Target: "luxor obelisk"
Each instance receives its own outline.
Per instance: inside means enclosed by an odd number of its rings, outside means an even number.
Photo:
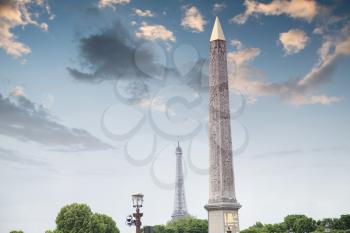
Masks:
[[[239,233],[239,224],[238,211],[241,206],[236,200],[235,191],[233,166],[232,147],[230,117],[228,83],[226,49],[226,43],[223,31],[218,16],[216,18],[210,40],[209,88],[209,199],[208,203],[205,207],[208,212],[209,233]]]

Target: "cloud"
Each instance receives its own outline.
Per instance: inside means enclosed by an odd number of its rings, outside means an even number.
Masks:
[[[133,11],[135,14],[141,17],[154,17],[153,11],[152,13],[150,10],[143,10],[136,8],[134,8]]]
[[[114,10],[117,8],[114,6],[118,5],[127,4],[131,2],[131,0],[99,0],[98,7],[101,8],[111,7]]]
[[[304,20],[309,22],[313,20],[313,18],[317,15],[318,11],[318,6],[316,1],[312,0],[273,0],[269,3],[260,3],[254,0],[245,0],[244,4],[246,8],[245,12],[234,17],[229,21],[239,24],[243,24],[247,21],[250,16],[256,16],[260,14],[268,16],[276,16],[284,14],[292,18]]]
[[[16,86],[10,93],[11,96],[25,96],[24,88],[21,86]]]
[[[39,160],[25,157],[17,151],[9,150],[1,148],[0,149],[0,161],[3,161],[13,163],[30,166],[41,167],[47,167],[48,165],[48,163],[44,161]]]
[[[169,30],[165,27],[162,25],[155,25],[157,24],[151,25],[144,22],[143,22],[137,32],[135,33],[138,38],[141,38],[152,41],[158,40],[165,41],[170,41],[174,42],[176,41],[176,37],[174,36],[173,32]]]
[[[236,39],[232,39],[234,40],[230,40],[232,41],[230,42],[232,46],[234,46],[237,50],[241,50],[243,48],[243,44],[241,43],[242,42]]]
[[[45,9],[48,14],[50,14],[50,9],[48,5],[43,1],[35,0],[24,0],[20,1],[8,0],[0,0],[0,46],[6,53],[14,58],[19,58],[26,54],[30,53],[31,49],[26,45],[16,40],[16,36],[12,32],[13,29],[20,26],[24,27],[27,25],[33,25],[38,27],[44,30],[48,30],[48,25],[45,23],[40,23],[35,19],[39,16],[39,12],[31,12],[35,5]]]
[[[70,74],[77,80],[91,82],[100,82],[104,80],[115,80],[124,77],[132,78],[137,77],[147,77],[147,74],[140,71],[138,67],[147,67],[152,74],[160,68],[154,63],[155,55],[151,48],[138,49],[145,42],[132,37],[120,22],[116,22],[112,28],[104,30],[102,32],[79,39],[79,59],[82,65],[82,71],[69,67],[67,68]]]
[[[305,76],[300,79],[289,80],[279,83],[272,83],[267,80],[262,71],[253,68],[249,63],[259,56],[260,52],[260,48],[245,48],[242,44],[235,41],[233,44],[241,48],[228,53],[229,74],[230,88],[238,91],[246,95],[250,103],[257,101],[257,98],[263,96],[278,96],[289,103],[297,106],[302,105],[320,104],[327,105],[335,103],[341,100],[341,98],[334,96],[329,96],[322,94],[318,94],[318,89],[320,85],[330,81],[331,77],[336,65],[338,59],[346,55],[350,55],[350,37],[346,37],[333,44],[325,47],[334,47],[334,49],[328,49],[326,52],[323,45],[319,50],[320,60],[314,68],[309,71]],[[326,44],[332,43],[327,40]]]
[[[161,112],[165,112],[170,111],[170,110],[166,104],[163,99],[162,99],[158,96],[154,97],[156,98],[150,99],[142,99],[139,104],[140,107],[147,109],[151,109],[155,111]]]
[[[83,129],[69,128],[55,121],[51,115],[41,106],[34,103],[25,97],[20,96],[4,98],[0,93],[0,134],[9,137],[14,138],[18,140],[39,143],[54,149],[71,151],[84,150],[94,150],[111,149],[112,147],[102,142]]]
[[[202,15],[198,9],[194,6],[184,6],[183,9],[185,12],[184,16],[182,19],[181,25],[185,28],[188,29],[192,29],[193,32],[202,32],[204,31],[204,27],[207,23],[207,22]]]
[[[287,32],[284,32],[279,34],[279,40],[283,46],[286,55],[296,54],[297,53],[304,49],[309,39],[305,32],[299,29],[291,29]]]
[[[229,52],[227,56],[230,61],[234,62],[237,66],[241,66],[248,62],[253,60],[260,54],[261,50],[258,48],[241,48],[243,49],[239,49],[235,52]]]
[[[299,86],[303,86],[307,88],[311,86],[319,85],[325,83],[329,81],[331,75],[334,71],[339,60],[347,56],[350,56],[350,35],[349,35],[339,40],[335,41],[333,39],[325,40],[319,50],[319,60],[317,65],[302,79],[298,83]]]
[[[215,3],[213,6],[213,12],[215,16],[217,14],[224,10],[227,6],[225,3]]]

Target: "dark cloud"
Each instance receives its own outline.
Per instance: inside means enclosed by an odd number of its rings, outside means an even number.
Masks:
[[[144,78],[153,74],[152,72],[158,72],[161,65],[154,63],[155,54],[144,46],[141,49],[140,47],[143,42],[132,37],[126,29],[120,22],[116,22],[112,28],[104,30],[98,34],[94,34],[79,40],[79,58],[83,71],[69,67],[67,68],[70,74],[77,80],[93,82],[99,82],[105,80],[111,80],[120,78],[121,76],[129,78],[141,77]],[[147,74],[141,71],[138,67],[144,67],[149,68]]]
[[[69,67],[67,68],[71,76],[77,80],[92,83],[99,83],[103,81],[113,81],[115,84],[115,92],[116,96],[121,102],[129,104],[135,104],[145,99],[148,99],[155,95],[165,86],[179,81],[183,84],[188,86],[198,92],[208,91],[208,74],[202,70],[207,70],[208,62],[204,59],[198,59],[191,70],[186,74],[180,74],[181,72],[165,63],[158,63],[159,58],[168,53],[165,48],[157,44],[146,41],[140,38],[133,37],[128,31],[120,22],[116,22],[113,27],[102,31],[79,39],[78,45],[79,55],[78,59],[81,65],[80,69]]]
[[[186,84],[192,88],[200,92],[205,91],[203,92],[207,92],[209,87],[209,83],[208,68],[209,64],[207,59],[199,59],[195,64],[191,70],[185,75]]]
[[[24,96],[5,98],[0,93],[0,134],[9,137],[15,138],[22,141],[30,141],[39,143],[54,148],[65,150],[95,150],[108,149],[112,148],[111,146],[102,142],[84,129],[69,128],[55,121],[51,115],[41,106],[38,106],[25,97]]]

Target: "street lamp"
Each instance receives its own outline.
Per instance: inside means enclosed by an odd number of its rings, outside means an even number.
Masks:
[[[126,224],[130,226],[135,225],[136,227],[136,233],[141,233],[141,224],[142,226],[141,218],[143,215],[143,213],[140,213],[140,209],[143,205],[143,199],[144,195],[140,193],[132,195],[132,197],[133,206],[136,210],[136,213],[131,214],[133,215],[128,215],[126,219]]]
[[[133,207],[137,209],[141,207],[142,207],[143,203],[143,199],[144,195],[140,193],[132,195]]]

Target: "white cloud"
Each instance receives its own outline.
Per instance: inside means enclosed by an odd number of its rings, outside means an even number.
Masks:
[[[48,26],[45,22],[40,24],[36,19],[39,15],[36,11],[35,14],[29,11],[33,8],[33,4],[45,9],[48,14],[50,14],[50,9],[48,5],[43,1],[37,0],[38,1],[30,0],[23,0],[19,1],[0,1],[0,48],[4,49],[7,54],[15,58],[19,58],[26,54],[30,53],[31,49],[26,45],[16,40],[16,36],[11,32],[13,28],[20,26],[24,27],[29,24],[34,25],[43,29],[44,30],[48,30]]]
[[[217,14],[225,9],[227,6],[225,3],[215,3],[213,6],[213,13],[216,14]]]
[[[155,40],[170,41],[175,42],[176,40],[176,38],[172,31],[168,30],[167,28],[162,25],[151,25],[144,22],[143,22],[140,27],[136,34],[137,37],[142,38],[153,41]]]
[[[204,27],[207,23],[207,22],[202,15],[198,9],[194,6],[184,6],[183,9],[185,12],[184,16],[182,19],[181,25],[185,28],[190,29],[192,29],[193,32],[202,32],[204,31]]]
[[[154,17],[153,11],[152,13],[150,10],[143,10],[136,8],[134,8],[133,11],[135,14],[141,17]]]
[[[243,24],[247,21],[249,17],[260,14],[268,16],[269,15],[280,15],[284,14],[288,16],[293,18],[305,20],[309,22],[317,15],[318,11],[318,6],[315,0],[274,0],[269,3],[260,3],[254,0],[245,0],[245,4],[246,8],[245,12],[234,17],[229,21],[239,24]]]
[[[116,9],[115,6],[118,5],[127,4],[131,2],[131,0],[99,0],[98,7],[101,8],[111,7],[114,11]]]
[[[231,40],[231,45],[235,47],[235,48],[239,50],[243,48],[243,44],[241,43],[242,42],[236,39],[232,39],[234,40]]]
[[[285,55],[289,55],[297,53],[304,49],[309,39],[305,32],[299,29],[292,29],[287,32],[280,33],[279,36],[279,40],[283,46],[285,53]]]
[[[240,66],[253,60],[260,54],[261,50],[258,48],[244,48],[240,47],[243,45],[239,45],[240,49],[239,49],[235,52],[229,52],[227,55],[228,59],[232,62],[233,62],[238,66]]]
[[[11,96],[18,96],[16,97],[21,96],[25,96],[24,88],[21,86],[16,86],[10,93]]]

